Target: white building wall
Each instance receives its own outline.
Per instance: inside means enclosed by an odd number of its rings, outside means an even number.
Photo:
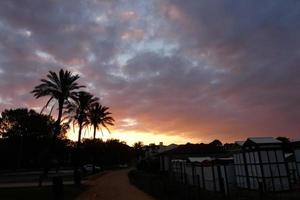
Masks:
[[[235,169],[236,181],[237,187],[243,188],[247,188],[247,180],[246,176],[245,165],[242,153],[238,153],[234,155],[234,161]]]
[[[234,165],[232,163],[231,165],[227,165],[224,169],[225,171],[226,169],[227,177],[228,186],[225,186],[230,190],[235,187],[236,183],[236,178]],[[225,177],[225,173],[223,176]],[[226,183],[226,180],[225,181]]]
[[[192,165],[188,164],[186,164],[186,168],[185,168],[186,170],[186,174],[187,184],[192,185],[193,185],[193,170]]]
[[[213,172],[212,167],[208,166],[209,167],[203,167],[204,173],[204,179],[205,185],[206,190],[210,191],[214,191],[214,185]]]
[[[249,189],[255,189],[255,190],[259,189],[259,182],[263,183],[264,180],[265,184],[265,189],[268,191],[280,191],[289,189],[289,179],[286,166],[284,159],[283,152],[282,150],[263,150],[261,151],[245,152],[245,164],[244,162],[242,153],[238,153],[234,155],[235,171],[237,179],[237,186],[241,188],[247,188],[247,178],[249,181]],[[246,173],[245,166],[248,173],[248,177]]]
[[[221,192],[221,186],[219,180],[219,175],[218,168],[220,168],[220,177],[224,183],[224,188],[225,192],[229,192],[235,185],[235,176],[234,165],[225,165],[205,166],[188,163],[184,162],[176,161],[172,161],[172,169],[175,180],[181,183],[184,183],[189,185],[193,185],[205,190],[212,191],[216,191]]]
[[[300,149],[296,149],[295,151],[295,155],[296,165],[298,173],[298,177],[300,177]]]
[[[197,181],[196,181],[199,186],[199,187],[203,189],[204,187],[203,180],[202,171],[202,167],[200,166],[195,166],[195,176],[197,177]]]

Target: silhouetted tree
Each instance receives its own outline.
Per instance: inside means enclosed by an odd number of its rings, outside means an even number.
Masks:
[[[75,94],[74,97],[73,101],[68,103],[66,113],[68,114],[69,118],[73,123],[73,124],[77,124],[79,128],[78,135],[77,148],[80,148],[81,140],[82,129],[87,126],[89,125],[89,121],[88,116],[89,112],[93,105],[94,104],[98,101],[98,98],[94,97],[93,95],[89,93],[84,91],[80,91]]]
[[[284,143],[288,143],[286,144],[290,143],[290,139],[286,137],[280,136],[275,139],[279,140]]]
[[[214,140],[210,143],[208,144],[218,147],[222,146],[222,142],[220,140],[216,139]]]
[[[144,146],[143,142],[139,141],[139,142],[134,143],[133,147],[135,154],[136,158],[139,159],[144,156],[144,152],[143,148]]]
[[[113,126],[114,124],[114,120],[110,115],[113,113],[108,112],[109,107],[103,106],[100,103],[96,102],[91,107],[88,113],[88,116],[89,122],[93,127],[94,131],[93,132],[93,138],[94,142],[96,138],[96,133],[97,129],[100,129],[102,133],[103,136],[103,133],[101,127],[102,126],[110,132],[108,126],[108,125]],[[93,153],[93,172],[95,172],[95,153]]]
[[[89,121],[91,125],[92,125],[94,130],[93,133],[93,137],[95,140],[96,136],[96,132],[99,128],[101,131],[101,126],[102,126],[108,130],[109,132],[108,125],[113,126],[114,124],[114,119],[109,115],[113,114],[108,111],[109,107],[103,106],[100,103],[96,102],[96,103],[92,105],[88,114]]]
[[[47,74],[47,79],[41,79],[41,84],[36,86],[32,92],[35,97],[38,98],[47,96],[50,97],[47,102],[43,108],[41,112],[53,101],[58,104],[58,115],[55,124],[52,142],[51,149],[47,156],[50,161],[51,155],[50,157],[50,152],[54,153],[54,156],[57,157],[55,154],[56,145],[56,141],[61,132],[61,127],[64,106],[70,99],[74,98],[77,90],[83,87],[78,84],[77,81],[79,79],[79,75],[73,75],[70,71],[61,69],[58,74],[50,70],[48,76]],[[44,173],[40,180],[40,186],[44,176],[47,176],[49,168],[48,163],[44,169]],[[54,107],[53,105],[51,109],[49,116],[50,115]],[[58,170],[58,165],[57,168]]]
[[[120,141],[116,139],[110,139],[112,140],[107,140],[105,144],[106,145],[104,157],[108,165],[112,166],[129,162],[133,157],[133,153],[132,148],[127,145],[126,142]]]
[[[5,138],[9,138],[25,136],[27,137],[31,136],[36,137],[51,137],[52,130],[54,125],[54,121],[50,116],[44,115],[38,113],[33,110],[29,110],[26,108],[19,108],[15,109],[4,110],[1,114],[0,123],[0,134]]]
[[[291,143],[289,138],[281,136],[277,137],[276,139],[282,142],[283,151],[286,152],[292,152],[293,150]]]
[[[87,164],[92,162],[93,160],[93,153],[95,152],[96,155],[95,164],[100,166],[103,168],[112,168],[117,167],[121,164],[126,164],[131,162],[131,161],[134,157],[134,153],[133,148],[129,146],[124,142],[114,139],[108,140],[105,142],[100,139],[92,140],[94,139],[84,139],[81,146],[83,153],[82,151],[83,157],[82,155],[83,163]]]
[[[89,93],[84,91],[80,91],[75,94],[75,97],[72,102],[69,102],[66,113],[69,115],[69,119],[74,122],[73,123],[73,124],[77,124],[79,128],[78,135],[77,148],[75,152],[75,157],[74,176],[74,180],[75,184],[79,186],[81,183],[81,178],[79,173],[80,173],[78,169],[81,164],[81,154],[80,150],[81,140],[82,129],[87,126],[89,125],[88,116],[89,111],[93,104],[97,102],[98,98],[93,97],[93,95]]]
[[[48,96],[50,97],[46,104],[42,110],[43,111],[52,101],[56,101],[58,105],[58,114],[57,119],[55,124],[56,124],[53,137],[54,137],[54,141],[57,138],[60,133],[61,129],[61,125],[64,105],[71,99],[75,99],[76,90],[77,90],[85,86],[82,86],[78,85],[77,80],[79,79],[79,75],[73,75],[70,71],[61,69],[58,74],[50,70],[48,76],[47,74],[47,79],[41,79],[41,84],[35,87],[33,91],[30,93],[33,93],[36,98],[38,98]],[[51,112],[53,108],[52,106],[51,110]]]
[[[16,154],[11,154],[18,160],[17,164],[18,168],[22,166],[22,161],[26,161],[28,166],[30,161],[32,166],[34,161],[36,165],[38,155],[45,147],[39,145],[43,144],[46,147],[52,136],[52,132],[54,125],[54,121],[51,117],[37,113],[33,110],[29,110],[26,108],[19,108],[15,109],[4,110],[1,114],[0,121],[0,133],[2,137],[3,143],[1,144],[10,144],[16,148],[17,150]],[[6,152],[11,153],[12,151]]]

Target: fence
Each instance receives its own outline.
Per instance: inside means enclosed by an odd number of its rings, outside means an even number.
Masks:
[[[237,186],[241,188],[252,189],[257,190],[261,189],[265,191],[282,191],[291,189],[290,177],[289,170],[289,166],[285,159],[283,151],[280,149],[274,148],[262,149],[258,149],[248,149],[240,152],[234,155],[234,159],[236,171],[237,181]]]
[[[298,144],[298,146],[296,148],[294,152],[295,156],[296,165],[297,171],[297,175],[299,179],[300,175],[300,144]]]
[[[263,192],[286,191],[291,189],[293,185],[297,184],[296,166],[296,162],[288,162],[285,160],[283,152],[277,149],[268,149],[270,150],[258,151],[251,151],[249,152],[243,151],[235,153],[233,158],[222,159],[212,158],[198,162],[190,162],[189,159],[179,159],[171,161],[171,170],[170,174],[174,181],[185,185],[194,186],[201,189],[214,192],[218,192],[227,195],[232,191],[236,189],[241,188],[253,190],[257,190]]]
[[[191,186],[195,186],[201,189],[215,192],[219,192],[228,195],[235,185],[235,180],[233,160],[214,159],[209,161],[198,163],[188,162],[185,160],[172,160],[172,170],[171,175],[175,181],[184,184]]]

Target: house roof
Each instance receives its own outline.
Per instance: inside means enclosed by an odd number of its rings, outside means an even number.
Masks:
[[[234,143],[240,146],[243,146],[245,142],[246,141],[237,141]]]
[[[280,147],[283,143],[279,140],[276,139],[272,137],[251,137],[246,140],[242,148],[249,147],[253,146],[252,147],[256,146],[262,148],[276,148]]]
[[[247,139],[250,140],[255,143],[258,144],[271,144],[278,143],[282,143],[282,142],[272,137],[251,137]]]
[[[210,157],[188,157],[188,160],[191,162],[199,162],[200,163],[206,160],[210,161],[211,160],[214,158]]]
[[[226,152],[222,146],[217,146],[210,144],[191,144],[190,143],[183,145],[179,145],[179,146],[173,149],[161,153],[158,155],[187,155],[187,157],[201,157],[214,156],[219,154],[223,154]]]
[[[198,164],[226,164],[233,163],[233,157],[227,157],[223,158],[223,157],[218,158],[214,157],[189,157],[187,160],[190,162]]]

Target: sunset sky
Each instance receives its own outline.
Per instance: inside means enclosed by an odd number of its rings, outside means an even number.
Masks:
[[[0,111],[7,108],[30,107],[40,111],[47,99],[35,99],[30,92],[49,71],[57,71],[61,68],[68,69],[81,75],[80,83],[87,86],[87,90],[100,98],[102,104],[110,107],[116,122],[110,137],[105,132],[105,138],[109,137],[118,138],[130,144],[136,141],[173,143],[200,142],[208,142],[217,138],[225,142],[244,139],[249,136],[285,136],[293,138],[299,137],[300,125],[300,1],[296,0],[183,0],[21,0],[0,0]],[[75,131],[69,131],[70,138],[77,138]]]

